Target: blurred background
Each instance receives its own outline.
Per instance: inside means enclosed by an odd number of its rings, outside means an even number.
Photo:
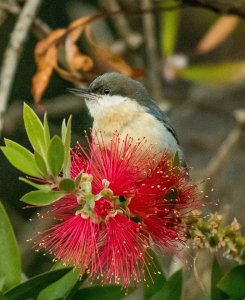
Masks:
[[[23,125],[22,114],[23,101],[31,105],[41,116],[47,111],[52,133],[58,133],[62,120],[73,114],[73,145],[77,140],[83,143],[83,131],[91,126],[92,121],[82,100],[68,93],[67,88],[75,86],[87,86],[97,75],[110,71],[118,71],[133,77],[145,84],[153,98],[163,110],[167,111],[176,130],[188,164],[192,168],[191,175],[197,182],[209,178],[204,184],[205,192],[212,201],[218,202],[218,206],[209,206],[207,212],[220,211],[225,217],[224,222],[231,222],[235,216],[241,225],[245,226],[244,208],[245,180],[245,54],[245,20],[236,15],[226,16],[208,9],[183,5],[189,1],[111,0],[98,1],[73,0],[33,1],[37,11],[33,14],[34,23],[26,31],[26,39],[20,42],[14,33],[21,12],[28,1],[0,0],[0,75],[1,146],[4,138],[9,138],[29,147]],[[18,180],[20,173],[14,169],[0,152],[0,199],[4,203],[13,225],[21,249],[23,266],[28,277],[49,268],[51,259],[33,251],[31,243],[26,242],[40,227],[36,209],[24,209],[19,199],[30,188]],[[93,43],[83,32],[79,32],[74,42],[79,48],[79,53],[86,54],[92,61],[93,67],[77,67],[67,62],[70,51],[65,40],[69,38],[69,31],[63,39],[53,40],[59,52],[58,59],[59,66],[67,71],[66,75],[58,69],[54,70],[43,92],[41,105],[35,90],[41,81],[34,82],[34,96],[32,92],[32,80],[37,69],[34,57],[35,48],[39,40],[58,28],[66,29],[76,19],[89,16],[97,14],[93,21],[88,22],[93,35]],[[210,254],[204,250],[199,254],[198,265],[199,275],[204,286],[200,287],[197,283],[197,278],[192,278],[193,271],[186,267],[185,288],[182,299],[205,299],[205,287],[209,286]],[[15,64],[10,86],[6,88],[6,79],[13,68],[9,54],[16,46],[18,50],[17,60],[12,60]],[[162,260],[167,272],[176,267],[167,254]],[[98,53],[99,47],[107,48],[109,55]],[[187,255],[191,269],[191,258],[196,253],[190,250]],[[232,263],[222,258],[224,267]],[[34,97],[40,105],[34,105]],[[101,17],[99,13],[107,12]]]

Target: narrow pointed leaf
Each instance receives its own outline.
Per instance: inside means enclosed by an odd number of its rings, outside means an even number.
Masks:
[[[3,291],[9,289],[20,282],[21,278],[21,262],[19,250],[17,242],[10,222],[6,212],[3,206],[0,201],[0,278],[3,278]]]
[[[69,178],[70,176],[70,154],[71,136],[71,123],[72,117],[70,116],[68,120],[66,129],[63,142],[64,144],[65,153],[64,156],[64,173],[65,177]]]
[[[81,180],[83,173],[82,172],[76,177],[75,182],[76,187],[78,187],[81,181]]]
[[[48,171],[47,173],[47,169],[45,161],[41,155],[36,151],[35,150],[34,157],[36,164],[41,172],[43,173],[41,174],[47,175]]]
[[[232,298],[237,299],[243,299],[245,296],[245,265],[240,265],[235,267],[222,278],[217,285],[221,290],[227,294]]]
[[[78,290],[77,292],[72,299],[73,300],[77,299],[96,300],[113,300],[111,299],[119,300],[125,298],[125,291],[122,287],[110,285],[111,286],[104,286],[102,287],[100,286],[85,288]],[[132,292],[132,289],[127,292]]]
[[[50,140],[50,132],[48,123],[47,118],[47,113],[45,113],[44,118],[44,137],[46,149],[47,152],[49,146]]]
[[[217,260],[215,256],[213,262],[212,267],[211,284],[211,300],[222,300],[229,299],[229,297],[222,291],[217,287],[217,283],[219,282],[223,275],[221,269]]]
[[[64,196],[65,196],[65,193],[61,192],[53,191],[47,191],[39,190],[37,191],[33,191],[26,194],[21,198],[21,201],[25,202],[25,203],[33,205],[42,206],[48,205],[55,202]]]
[[[41,171],[40,173],[38,169],[35,161],[34,156],[31,152],[22,146],[10,140],[5,139],[5,142],[6,146],[1,148],[2,151],[8,160],[15,168],[28,175],[35,177],[41,178],[42,176]]]
[[[145,275],[144,286],[144,298],[145,300],[149,299],[158,291],[162,288],[166,281],[166,278],[162,270],[157,258],[155,254],[152,250],[148,250],[149,258],[151,260],[150,265],[148,264],[144,271]]]
[[[72,270],[63,276],[62,278],[48,286],[48,287],[41,291],[37,299],[38,300],[50,300],[63,299],[67,292],[69,292],[75,285],[79,278],[79,274],[80,270],[76,269],[76,271]]]
[[[65,143],[66,129],[67,131],[66,121],[64,118],[62,123],[61,130],[61,136],[63,143]]]
[[[34,277],[27,281],[17,286],[6,292],[5,296],[10,300],[16,300],[34,298],[39,294],[39,292],[54,282],[60,279],[61,278],[71,270],[71,268],[64,268],[66,269],[61,269],[44,273],[35,277]]]
[[[38,184],[34,182],[23,177],[19,177],[19,180],[28,184],[34,187],[39,190],[45,191],[47,192],[52,190],[52,187],[50,185],[46,184]]]
[[[170,300],[174,299],[175,300],[179,300],[181,299],[182,283],[182,270],[179,270],[171,276],[160,290],[149,299],[152,300]]]
[[[61,139],[56,135],[51,139],[51,140],[48,151],[48,164],[53,176],[58,176],[62,168],[62,167],[64,160],[64,146]]]
[[[44,128],[40,120],[33,110],[25,103],[24,102],[23,114],[24,122],[26,131],[31,144],[34,150],[38,151],[40,153],[45,154],[45,143],[44,132]]]

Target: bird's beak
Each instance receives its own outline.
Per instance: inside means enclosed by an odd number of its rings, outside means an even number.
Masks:
[[[77,96],[85,99],[91,100],[95,100],[97,96],[97,95],[91,92],[87,89],[81,88],[68,88],[67,90]]]

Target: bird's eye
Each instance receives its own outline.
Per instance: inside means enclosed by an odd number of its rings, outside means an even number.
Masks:
[[[105,95],[109,95],[110,93],[110,89],[106,88],[103,90],[103,94]]]

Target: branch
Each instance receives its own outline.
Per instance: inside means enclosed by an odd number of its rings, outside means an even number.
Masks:
[[[140,47],[143,43],[143,39],[142,35],[138,32],[134,31],[131,30],[130,26],[129,21],[126,14],[117,14],[113,19],[115,27],[116,27],[118,33],[125,42],[128,47],[132,49],[136,49]],[[105,0],[107,1],[102,1],[102,5],[106,10],[107,11],[118,11],[122,10],[117,0]]]
[[[245,110],[241,109],[242,110],[237,110],[234,112],[234,116],[236,120],[238,125],[233,129],[231,131],[218,150],[217,153],[211,160],[204,171],[205,176],[204,177],[212,178],[212,181],[214,181],[227,160],[229,159],[232,153],[237,146],[240,140],[244,130],[245,126]],[[207,181],[205,185],[206,190],[209,186],[209,181]]]
[[[37,39],[41,39],[46,37],[51,32],[51,28],[43,21],[40,18],[36,17],[33,21],[33,23],[32,30]],[[20,14],[21,10],[20,6],[14,1],[10,0],[12,1],[6,3],[6,2],[0,3],[0,11],[4,12],[6,14],[11,14],[17,16]]]
[[[3,125],[3,115],[6,110],[8,101],[13,83],[18,64],[23,47],[26,40],[34,18],[41,3],[41,0],[27,0],[24,5],[13,31],[11,35],[9,43],[5,52],[4,59],[0,76],[0,132]]]
[[[194,6],[196,6],[210,9],[216,12],[222,13],[225,14],[233,14],[237,15],[241,17],[245,17],[245,0],[183,0],[183,4]]]
[[[148,72],[147,75],[149,80],[153,95],[154,99],[158,101],[162,100],[162,87],[160,79],[161,78],[160,74],[159,61],[160,61],[157,49],[156,31],[155,16],[149,13],[143,15],[143,27],[145,39],[145,44],[147,55]],[[145,0],[142,2],[143,10],[152,10],[152,4],[150,0]]]

